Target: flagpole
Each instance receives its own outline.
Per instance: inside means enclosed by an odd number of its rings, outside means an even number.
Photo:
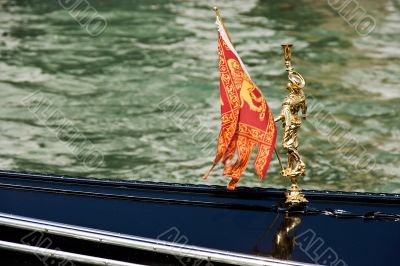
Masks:
[[[275,147],[274,150],[277,157],[282,171],[284,170],[281,160],[281,159]]]
[[[216,6],[214,6],[213,9],[215,11],[216,15],[221,23],[222,26],[229,40],[233,47],[233,43],[228,32],[226,28],[223,20],[220,14],[219,8]]]
[[[218,19],[221,23],[221,25],[223,28],[229,40],[233,47],[233,44],[230,37],[228,32],[227,31],[221,16],[219,10],[217,6],[214,6],[213,9]],[[216,165],[216,163],[214,160],[213,164],[209,170],[204,174],[203,179],[207,179],[210,174]]]
[[[223,28],[229,40],[233,47],[233,44],[229,35],[229,34],[226,29],[223,21],[220,15],[220,14],[219,10],[217,6],[214,6],[213,9],[218,19],[221,23],[221,25]],[[211,172],[214,168],[216,166],[216,162],[214,160],[213,164],[209,170],[204,174],[203,179],[207,179]]]

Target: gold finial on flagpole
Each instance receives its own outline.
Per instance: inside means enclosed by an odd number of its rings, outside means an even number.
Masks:
[[[216,6],[214,6],[213,9],[216,14],[217,17],[221,23],[221,25],[223,28],[231,44],[233,45],[233,43],[228,32],[226,28],[223,20],[220,14],[219,8]]]

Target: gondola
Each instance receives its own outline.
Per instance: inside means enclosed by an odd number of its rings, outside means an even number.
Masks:
[[[398,265],[398,241],[400,237],[400,194],[347,192],[307,190],[303,191],[310,203],[290,206],[285,205],[284,189],[238,187],[235,191],[228,191],[225,187],[213,186],[112,180],[2,171],[0,175],[0,251],[1,265],[231,265],[308,265],[312,264],[331,265]]]

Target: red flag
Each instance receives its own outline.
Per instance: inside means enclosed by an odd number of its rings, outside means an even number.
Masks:
[[[241,59],[234,48],[218,16],[217,15],[218,35],[218,44],[220,83],[221,123],[221,129],[219,135],[217,147],[217,152],[212,168],[203,176],[206,178],[217,163],[221,160],[224,166],[223,174],[231,178],[228,189],[233,190],[238,182],[250,159],[253,149],[257,148],[257,155],[254,162],[254,166],[256,173],[260,179],[264,178],[267,172],[275,146],[276,138],[276,128],[273,116],[262,93],[256,85],[252,81]],[[232,162],[235,157],[236,161]]]

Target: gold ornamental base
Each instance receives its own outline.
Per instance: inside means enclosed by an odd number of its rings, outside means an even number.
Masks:
[[[289,169],[286,169],[281,172],[282,176],[287,177],[291,180],[291,185],[289,189],[285,193],[286,199],[285,204],[292,205],[300,204],[303,203],[307,203],[308,201],[303,193],[301,193],[301,189],[299,187],[297,183],[298,177],[304,175],[304,172],[295,172]]]
[[[292,184],[290,188],[289,188],[287,192],[285,192],[286,199],[285,203],[293,205],[303,203],[307,203],[308,201],[305,197],[303,193],[301,193],[301,191],[297,184]]]

